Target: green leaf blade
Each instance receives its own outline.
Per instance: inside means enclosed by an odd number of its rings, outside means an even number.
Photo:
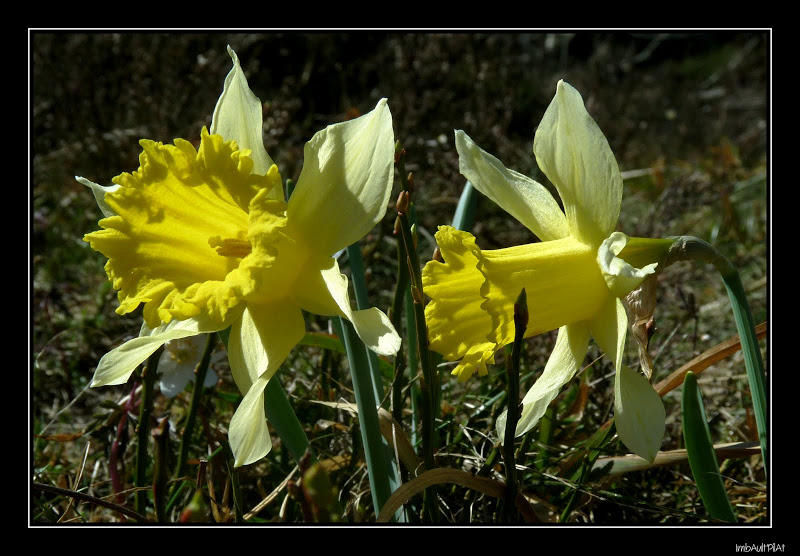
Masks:
[[[736,523],[736,518],[727,495],[719,470],[719,466],[713,446],[700,391],[694,373],[690,372],[685,376],[682,400],[682,416],[685,445],[692,473],[704,504],[709,514],[716,519]]]

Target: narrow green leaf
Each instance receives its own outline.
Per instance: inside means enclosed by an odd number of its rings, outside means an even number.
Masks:
[[[344,345],[339,337],[323,333],[307,332],[297,345],[317,347],[342,354],[346,354],[346,350]],[[381,357],[375,357],[382,376],[389,375],[394,371],[392,365]]]
[[[684,380],[682,400],[682,414],[684,439],[691,470],[706,509],[712,517],[729,522],[736,522],[736,518],[728,498],[719,470],[719,465],[714,450],[702,400],[702,396],[697,384],[696,376],[692,372],[688,372]]]
[[[304,454],[309,450],[312,463],[316,461],[316,457],[311,448],[303,427],[296,415],[276,375],[268,383],[264,391],[265,401],[265,413],[268,421],[286,446],[293,459],[299,463]]]
[[[459,230],[467,231],[471,230],[474,220],[475,209],[477,200],[477,195],[475,190],[471,183],[467,181],[459,200],[453,219],[452,226]]]
[[[150,418],[153,411],[153,390],[157,375],[159,360],[164,348],[162,346],[149,357],[143,372],[143,380],[141,392],[139,423],[137,427],[138,442],[137,449],[135,483],[135,487],[144,487],[147,483],[147,468],[151,459],[149,450],[150,426]],[[135,492],[135,506],[137,513],[145,515],[147,496],[147,491],[140,489]]]
[[[744,358],[763,458],[765,471],[769,469],[766,400],[766,382],[763,362],[755,329],[755,325],[738,272],[731,262],[715,248],[701,239],[689,235],[670,238],[673,242],[664,266],[668,266],[678,260],[703,260],[715,266],[722,278],[730,299]]]
[[[768,469],[768,448],[765,374],[754,323],[739,274],[731,267],[732,272],[722,273],[722,277],[730,298],[737,328],[740,338],[750,390],[754,408],[754,414],[756,422],[764,460],[764,468]]]
[[[515,334],[511,357],[507,359],[508,391],[507,417],[503,447],[506,475],[506,503],[504,511],[504,519],[509,522],[514,516],[515,502],[518,489],[514,447],[515,433],[520,414],[519,405],[519,363],[523,338],[529,320],[526,291],[523,287],[513,307],[513,320],[515,324]]]
[[[370,309],[367,290],[365,269],[359,243],[354,243],[347,248],[352,280],[356,298],[356,305],[359,310]],[[373,409],[377,420],[377,408],[385,398],[381,369],[381,360],[378,355],[364,346],[371,377],[374,397]],[[388,445],[383,440],[381,435],[382,457],[386,460],[385,465],[388,471],[387,477],[389,482],[389,493],[393,492],[401,483],[398,469]],[[393,376],[394,368],[387,364],[388,370],[388,376]]]
[[[368,309],[369,305],[365,275],[365,271],[359,243],[355,243],[347,247],[348,256],[351,272],[351,277],[355,293],[356,301],[356,305],[359,310]],[[373,381],[373,386],[375,397],[379,404],[383,396],[383,391],[382,378],[380,373],[377,354],[367,349],[367,360]]]
[[[360,426],[372,497],[377,516],[392,492],[389,479],[391,472],[394,477],[393,470],[389,460],[387,460],[388,446],[384,441],[380,431],[372,377],[367,359],[367,350],[356,333],[352,324],[346,319],[337,317],[347,351],[349,361]]]

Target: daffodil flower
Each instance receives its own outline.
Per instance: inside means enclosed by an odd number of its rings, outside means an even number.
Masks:
[[[391,115],[385,99],[363,117],[330,126],[316,134],[304,147],[304,165],[290,200],[285,203],[280,173],[262,144],[262,104],[249,88],[235,52],[228,48],[234,64],[214,112],[210,133],[202,129],[199,149],[179,138],[171,146],[143,139],[139,170],[114,177],[112,186],[106,188],[79,177],[78,181],[92,188],[105,218],[99,222],[102,229],[84,237],[94,249],[107,256],[106,272],[118,294],[120,315],[144,305],[141,335],[104,355],[97,368],[91,386],[123,384],[139,364],[166,342],[229,328],[228,356],[234,380],[244,396],[230,423],[229,438],[237,465],[253,463],[272,449],[264,412],[264,388],[306,330],[302,310],[326,316],[349,318],[365,345],[380,355],[395,354],[401,340],[386,315],[376,308],[352,310],[346,280],[332,254],[362,238],[385,214],[393,178],[394,144]]]
[[[665,411],[659,396],[643,376],[622,363],[628,320],[621,299],[656,269],[655,262],[638,269],[619,257],[629,238],[615,230],[622,198],[622,177],[606,138],[586,110],[579,92],[561,80],[535,134],[534,151],[538,164],[556,188],[563,203],[563,211],[545,186],[504,166],[499,160],[479,148],[462,130],[455,131],[461,173],[479,190],[532,231],[541,242],[495,250],[480,250],[473,235],[447,226],[441,226],[435,236],[444,262],[430,261],[423,271],[423,288],[432,300],[425,309],[431,348],[451,361],[460,361],[452,372],[464,381],[476,372],[485,376],[497,350],[514,340],[513,305],[523,286],[527,293],[529,320],[525,337],[559,329],[555,346],[542,374],[524,398],[516,435],[523,434],[535,425],[564,385],[574,377],[585,357],[591,335],[615,365],[615,423],[621,439],[634,453],[653,461],[663,436]],[[498,419],[497,428],[503,438],[506,413]]]

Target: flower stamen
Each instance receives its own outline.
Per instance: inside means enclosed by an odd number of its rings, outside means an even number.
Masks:
[[[247,240],[231,238],[227,238],[223,239],[219,236],[216,236],[209,238],[208,242],[211,247],[216,249],[218,255],[225,257],[230,257],[243,258],[250,254],[252,250],[252,246]]]

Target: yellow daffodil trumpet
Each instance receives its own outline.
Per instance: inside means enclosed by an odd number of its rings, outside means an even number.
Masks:
[[[142,305],[144,322],[139,336],[106,354],[97,367],[92,386],[125,383],[134,369],[165,342],[230,328],[228,355],[234,380],[244,397],[230,423],[229,436],[237,465],[249,464],[263,457],[272,447],[264,414],[264,387],[306,331],[302,310],[326,316],[338,315],[350,320],[367,347],[382,355],[395,354],[401,341],[386,315],[374,308],[357,311],[351,308],[347,281],[332,254],[362,238],[385,214],[393,178],[394,144],[391,115],[385,98],[378,102],[374,110],[354,120],[330,126],[316,134],[305,146],[303,168],[290,201],[285,202],[280,173],[263,146],[261,101],[250,90],[236,54],[229,48],[233,63],[214,113],[210,132],[203,127],[198,150],[186,140],[175,139],[173,146],[142,139],[139,170],[117,176],[107,188],[79,177],[78,181],[92,188],[104,217],[99,223],[102,229],[85,235],[86,242],[109,258],[105,269],[119,297],[118,314],[128,313]]]
[[[424,292],[432,298],[425,310],[431,348],[451,361],[459,361],[452,373],[464,381],[475,373],[486,375],[497,351],[514,340],[513,305],[522,288],[526,290],[529,318],[525,338],[558,329],[556,344],[542,374],[524,398],[516,435],[524,434],[536,424],[559,391],[576,374],[585,357],[591,335],[615,365],[615,421],[621,440],[634,452],[652,462],[663,438],[665,412],[660,398],[643,375],[622,364],[628,319],[621,299],[652,273],[670,245],[662,240],[636,240],[638,268],[619,256],[630,239],[616,230],[622,196],[622,177],[606,138],[586,110],[579,92],[562,80],[536,132],[533,149],[539,166],[558,191],[564,210],[543,185],[504,166],[498,159],[478,147],[463,130],[455,131],[461,173],[480,191],[529,228],[541,242],[495,250],[481,250],[472,234],[441,225],[435,236],[444,262],[430,261],[423,270]],[[496,423],[502,439],[506,413]]]

